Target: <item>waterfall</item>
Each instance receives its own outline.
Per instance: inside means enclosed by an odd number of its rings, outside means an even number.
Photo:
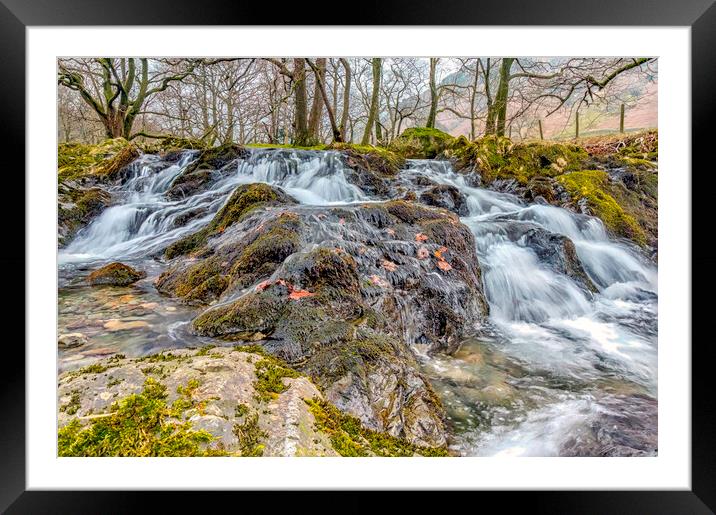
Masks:
[[[650,396],[656,397],[656,364],[657,270],[635,247],[609,238],[600,220],[550,205],[528,204],[516,196],[476,187],[444,161],[410,159],[397,180],[419,195],[431,183],[452,185],[464,195],[469,213],[461,218],[474,234],[494,333],[490,345],[527,372],[511,379],[513,387],[522,392],[520,409],[493,412],[495,419],[486,426],[470,426],[463,451],[469,454],[530,455],[559,453],[559,447],[577,427],[595,422],[603,411],[592,391],[595,385],[610,382],[635,384]],[[134,162],[124,183],[111,189],[114,204],[82,230],[60,254],[60,263],[114,259],[144,259],[155,255],[172,242],[207,225],[239,184],[262,182],[280,187],[304,205],[328,205],[384,200],[367,194],[351,182],[352,172],[339,152],[283,149],[249,149],[249,154],[212,173],[212,183],[181,199],[166,196],[175,179],[197,158],[197,151],[185,151],[174,164],[146,154]],[[583,269],[598,291],[593,291],[545,261],[526,232],[570,238]],[[473,393],[452,382],[441,393],[452,397],[447,410],[468,406],[474,414],[485,406],[469,398]],[[454,358],[448,365],[436,358],[443,372],[450,367],[464,368],[468,365]]]
[[[157,253],[173,242],[200,229],[208,223],[228,199],[232,191],[240,184],[262,182],[278,186],[302,203],[316,205],[325,205],[366,200],[368,196],[347,180],[345,166],[338,152],[316,152],[286,149],[251,149],[247,158],[234,161],[215,173],[219,178],[207,189],[177,200],[167,198],[166,194],[173,182],[197,157],[197,151],[184,151],[176,163],[169,163],[154,155],[144,155],[130,165],[128,179],[121,185],[110,189],[116,204],[107,209],[58,254],[60,263],[83,261],[117,259],[137,259]]]

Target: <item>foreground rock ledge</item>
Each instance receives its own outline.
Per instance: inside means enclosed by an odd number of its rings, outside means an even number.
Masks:
[[[321,393],[311,381],[255,347],[217,348],[210,346],[199,350],[182,349],[137,359],[128,359],[120,355],[99,362],[79,370],[63,373],[59,380],[58,394],[59,454],[66,456],[295,456],[446,455],[442,449],[420,449],[406,441],[375,433],[360,427],[356,420],[347,418],[325,400]]]

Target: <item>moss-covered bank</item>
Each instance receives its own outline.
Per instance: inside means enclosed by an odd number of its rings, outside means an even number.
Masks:
[[[429,159],[436,158],[449,148],[455,138],[449,134],[434,128],[417,127],[404,130],[389,146],[390,150],[408,159]]]

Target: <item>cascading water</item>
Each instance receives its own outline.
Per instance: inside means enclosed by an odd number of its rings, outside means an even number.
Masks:
[[[629,414],[635,396],[653,400],[656,396],[656,348],[657,290],[655,267],[627,244],[610,240],[599,220],[550,205],[526,204],[516,196],[472,186],[445,161],[410,160],[399,179],[420,194],[417,184],[436,183],[454,186],[465,196],[469,214],[461,219],[474,232],[486,295],[491,309],[489,333],[464,343],[456,355],[424,358],[426,371],[434,380],[458,435],[456,449],[467,455],[534,455],[577,454],[594,443],[593,431],[617,412]],[[173,182],[196,159],[196,151],[185,151],[173,165],[153,155],[144,155],[132,164],[126,181],[111,191],[115,202],[60,252],[60,264],[114,259],[145,260],[158,254],[166,246],[206,225],[240,183],[264,182],[280,187],[304,205],[327,205],[385,199],[371,197],[351,182],[351,172],[339,153],[289,150],[251,149],[248,155],[214,172],[211,185],[176,201],[166,195]],[[596,287],[596,292],[546,263],[527,234],[564,235],[571,240],[588,278]],[[651,410],[650,404],[639,401],[640,410]]]
[[[130,165],[129,176],[125,183],[111,190],[117,203],[106,210],[74,239],[69,246],[60,252],[60,262],[118,259],[136,259],[157,253],[174,241],[201,228],[208,223],[239,184],[262,182],[278,186],[304,204],[326,205],[364,200],[368,197],[346,178],[346,168],[337,152],[315,152],[295,150],[251,149],[248,158],[232,162],[217,172],[218,180],[212,184],[211,188],[177,200],[171,200],[165,195],[174,181],[196,157],[197,151],[185,151],[176,164],[170,164],[153,155],[145,155]]]
[[[579,431],[590,433],[603,417],[602,396],[614,402],[607,392],[620,389],[656,397],[656,353],[657,289],[655,268],[628,245],[609,240],[600,220],[548,205],[527,205],[515,196],[468,186],[463,175],[455,174],[446,163],[415,161],[410,163],[408,173],[424,176],[435,182],[455,186],[466,196],[470,214],[461,220],[474,232],[495,334],[491,342],[481,342],[500,353],[502,358],[519,364],[522,370],[507,380],[508,384],[519,385],[520,395],[504,397],[518,407],[507,412],[500,405],[492,410],[492,419],[476,424],[459,412],[469,405],[474,409],[484,409],[484,400],[462,386],[481,379],[469,376],[485,374],[484,365],[472,367],[464,362],[440,363],[437,368],[458,367],[462,379],[442,381],[442,385],[461,427],[467,428],[462,450],[468,454],[487,455],[557,455]],[[520,234],[520,226],[533,226],[571,238],[584,270],[600,291],[593,295],[566,275],[558,273],[542,263],[525,237],[511,238],[510,234]],[[609,385],[602,391],[592,391],[594,384]],[[627,398],[622,408],[629,410]]]

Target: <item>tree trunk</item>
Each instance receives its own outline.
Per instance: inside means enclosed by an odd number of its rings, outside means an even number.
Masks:
[[[430,72],[429,77],[430,95],[431,99],[430,108],[426,125],[427,128],[435,128],[438,99],[438,91],[436,83],[436,66],[439,58],[430,58]]]
[[[325,85],[325,74],[320,74],[320,69],[317,64],[315,65],[308,59],[308,63],[316,74],[318,89],[318,93],[322,98],[327,111],[331,128],[333,140],[335,142],[343,142],[343,136],[336,122],[335,113],[334,109],[331,107]],[[324,73],[325,71],[325,61],[324,63]]]
[[[348,121],[350,101],[351,83],[351,69],[349,63],[345,58],[341,58],[340,60],[345,70],[345,86],[343,94],[343,109],[340,124],[340,131],[345,141],[346,138],[346,132]]]
[[[484,74],[485,92],[487,107],[487,114],[485,128],[485,133],[486,135],[495,133],[495,112],[493,100],[490,88],[491,70],[491,59],[487,57],[486,65],[483,66]]]
[[[493,107],[496,113],[496,122],[495,133],[499,136],[504,136],[505,132],[507,104],[509,89],[510,71],[515,58],[503,58],[500,70],[500,78],[496,95],[495,102]]]
[[[295,104],[294,108],[295,110],[294,123],[295,127],[294,143],[299,146],[308,146],[310,137],[307,122],[307,109],[305,63],[305,58],[293,58],[293,75],[295,92],[294,93]]]
[[[315,76],[313,98],[309,117],[308,126],[309,137],[313,140],[319,141],[320,128],[323,111],[324,99],[321,93],[321,88],[320,83],[325,83],[326,65],[326,58],[316,58],[316,69],[314,69]]]
[[[372,62],[373,84],[371,101],[368,118],[361,142],[362,146],[369,144],[372,130],[376,120],[379,100],[379,93],[381,78],[381,74],[382,58],[373,58]]]

